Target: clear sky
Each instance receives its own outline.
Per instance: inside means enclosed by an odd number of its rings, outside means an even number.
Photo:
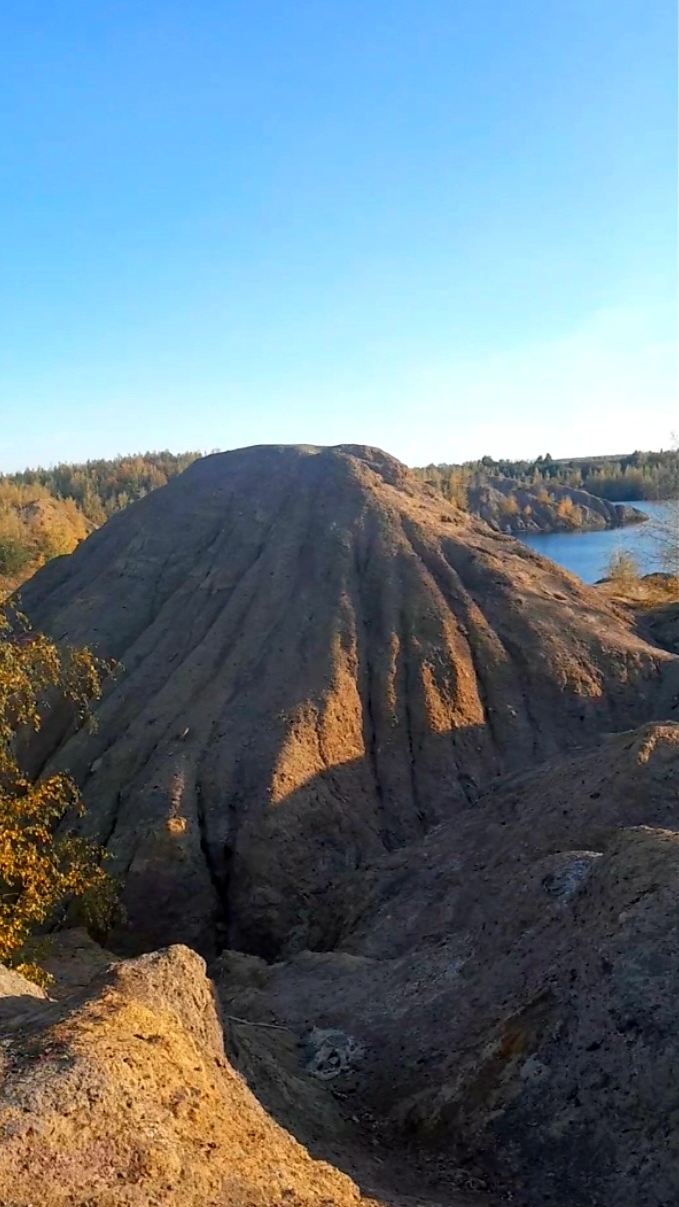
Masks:
[[[60,0],[5,0],[0,6],[0,469],[157,448],[210,450],[267,442],[376,443],[411,464],[482,456],[569,455],[667,446],[676,427],[676,38],[673,0]]]

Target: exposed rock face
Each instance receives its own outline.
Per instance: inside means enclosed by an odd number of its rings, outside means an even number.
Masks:
[[[10,1027],[5,1018],[0,1086],[0,1202],[6,1207],[101,1207],[275,1207],[282,1202],[294,1207],[347,1207],[364,1201],[351,1180],[328,1165],[311,1159],[306,1151],[268,1117],[225,1057],[220,1022],[203,961],[185,947],[175,948],[118,964],[94,979],[88,988],[58,1004],[37,1000],[25,981],[23,993],[34,1006],[29,1018],[23,1012]]]
[[[679,1070],[676,1007],[679,990],[679,846],[677,824],[679,726],[651,725],[606,739],[597,750],[549,762],[533,773],[512,776],[491,786],[467,811],[432,831],[419,843],[388,855],[337,884],[317,907],[333,912],[342,931],[335,952],[305,952],[272,967],[247,956],[224,952],[212,968],[228,1011],[287,1023],[308,1046],[318,1034],[344,1036],[345,1063],[334,1082],[348,1098],[351,1108],[375,1121],[380,1145],[428,1150],[440,1160],[462,1163],[513,1190],[514,1200],[528,1206],[657,1207],[679,1201]]]
[[[330,880],[416,840],[434,826],[465,812],[491,777],[523,768],[604,733],[667,714],[677,687],[674,658],[639,641],[595,592],[517,543],[463,517],[415,480],[401,464],[377,450],[345,446],[333,449],[263,447],[204,458],[171,483],[116,516],[68,557],[46,566],[23,590],[23,606],[36,625],[120,659],[126,668],[98,710],[98,732],[73,736],[55,755],[83,787],[90,829],[114,853],[113,869],[125,878],[130,931],[115,942],[131,952],[182,939],[208,954],[227,944],[270,957],[296,948],[333,946],[336,927],[309,905]],[[57,718],[43,732],[43,756],[59,745]]]

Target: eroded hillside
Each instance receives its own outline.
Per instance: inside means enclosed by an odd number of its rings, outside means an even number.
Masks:
[[[309,911],[309,901],[333,876],[413,840],[467,808],[488,780],[593,741],[598,734],[671,713],[677,686],[671,656],[641,642],[596,593],[518,544],[464,517],[420,486],[402,465],[376,450],[260,448],[205,458],[173,482],[110,520],[67,560],[45,567],[23,590],[23,605],[36,625],[117,658],[126,668],[98,710],[98,729],[67,741],[56,755],[83,787],[91,830],[114,852],[114,869],[125,878],[131,950],[169,941],[186,941],[208,954],[227,944],[271,956],[292,946],[331,945],[333,925]],[[61,735],[46,727],[43,755]]]
[[[207,957],[226,1009],[227,1052],[275,1120],[341,1168],[345,1124],[397,1192],[403,1167],[479,1186],[528,1206],[661,1207],[674,1187],[668,1140],[676,1111],[676,1044],[667,1007],[676,971],[675,923],[678,659],[637,635],[634,618],[601,593],[454,508],[378,449],[265,447],[209,457],[106,523],[72,554],[42,569],[23,591],[23,605],[35,625],[122,662],[97,711],[97,729],[73,733],[67,711],[55,708],[26,757],[33,771],[66,766],[81,786],[87,805],[84,827],[110,849],[129,919],[108,941],[119,956],[184,941]],[[142,1185],[159,1194],[153,1170]]]

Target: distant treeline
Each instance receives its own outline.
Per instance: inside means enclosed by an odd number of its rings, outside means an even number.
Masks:
[[[549,454],[530,461],[495,460],[490,456],[462,464],[433,464],[414,471],[424,480],[459,506],[465,507],[471,489],[487,486],[494,478],[510,479],[519,487],[567,486],[583,490],[611,502],[651,500],[676,498],[679,494],[679,458],[675,449],[657,452],[636,452],[619,457],[579,458],[554,460]]]
[[[0,476],[0,599],[54,556],[70,553],[89,532],[103,524],[112,514],[157,488],[182,471],[201,454],[194,452],[176,454],[165,451],[76,464],[63,463],[49,469],[37,468]]]
[[[38,468],[1,476],[0,480],[21,487],[41,486],[54,498],[74,501],[92,525],[99,526],[112,514],[155,489],[166,484],[170,478],[181,472],[200,456],[199,451],[176,454],[165,451],[128,456],[121,456],[111,460],[96,460],[75,464],[63,463],[48,469]]]

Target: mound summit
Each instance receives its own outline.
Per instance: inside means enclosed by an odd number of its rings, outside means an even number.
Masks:
[[[124,878],[129,925],[116,941],[132,954],[169,942],[186,942],[208,957],[229,946],[270,959],[301,948],[332,948],[343,923],[321,905],[328,883],[472,809],[488,781],[597,740],[597,735],[672,714],[676,659],[641,642],[603,599],[573,576],[445,503],[392,457],[374,448],[263,446],[203,458],[169,484],[116,515],[69,556],[48,564],[23,588],[22,605],[36,626],[119,660],[125,668],[97,710],[98,731],[69,737],[66,719],[46,727],[36,758],[69,768],[84,792],[89,830],[113,852],[112,870]]]

